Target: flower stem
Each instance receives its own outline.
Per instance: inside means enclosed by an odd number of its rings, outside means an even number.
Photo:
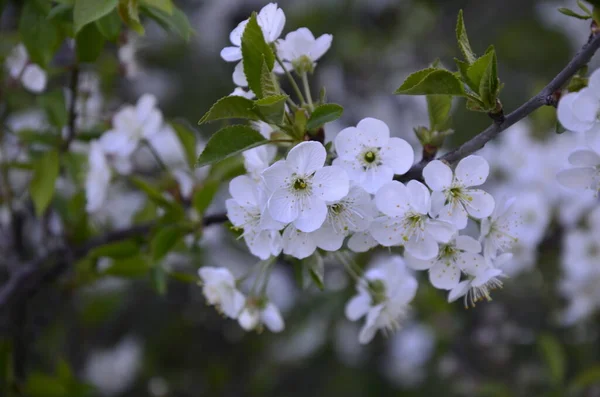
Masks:
[[[361,272],[357,270],[358,266],[357,265],[353,263],[353,261],[346,257],[343,252],[335,252],[335,256],[341,261],[349,275],[357,282],[359,282],[362,278],[360,274]]]
[[[152,145],[148,140],[144,139],[143,142],[147,147],[152,154],[156,161],[163,170],[168,172],[169,170],[168,168],[158,153]]]
[[[291,74],[287,69],[277,54],[275,55],[277,63],[281,66],[285,73],[292,87],[301,103],[302,107],[303,106],[307,103],[306,102],[302,93],[298,85],[295,80]]]
[[[302,76],[302,80],[305,93],[308,103],[310,110],[313,111],[314,107],[311,93],[308,81],[307,73],[303,71]]]

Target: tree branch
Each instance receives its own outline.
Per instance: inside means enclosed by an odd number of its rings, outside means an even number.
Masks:
[[[600,34],[591,37],[589,41],[583,46],[563,70],[545,87],[535,96],[506,116],[503,122],[499,123],[494,123],[474,137],[457,148],[446,154],[439,159],[450,163],[454,163],[484,147],[486,143],[493,139],[503,131],[527,116],[544,105],[555,106],[556,104],[554,93],[562,88],[577,71],[587,64],[600,47]],[[402,181],[407,181],[413,179],[421,179],[423,168],[428,164],[430,160],[425,159],[415,165],[405,174],[397,178]]]

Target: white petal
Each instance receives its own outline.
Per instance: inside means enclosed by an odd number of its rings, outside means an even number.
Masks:
[[[370,342],[374,337],[376,333],[377,329],[374,325],[365,324],[361,330],[359,334],[359,342],[362,344],[366,344]]]
[[[285,161],[280,160],[275,163],[266,169],[262,173],[262,177],[269,191],[274,191],[278,189],[285,189],[289,188],[291,181],[291,176],[293,172],[288,166]]]
[[[448,302],[450,303],[455,301],[466,294],[470,288],[470,281],[465,280],[465,281],[460,282],[456,287],[451,290],[448,296]]]
[[[262,321],[268,329],[272,332],[280,332],[284,330],[284,323],[283,319],[279,310],[273,303],[269,302],[261,313],[261,317]]]
[[[333,36],[330,34],[324,34],[315,40],[315,41],[311,50],[310,58],[314,61],[316,61],[322,57],[329,49],[331,47]]]
[[[482,190],[476,189],[470,189],[467,194],[470,199],[466,205],[466,209],[469,214],[473,217],[479,219],[484,218],[489,216],[493,213],[495,206],[495,202],[493,197],[488,193]]]
[[[442,191],[448,189],[451,185],[453,176],[452,171],[446,164],[441,161],[437,160],[433,160],[424,167],[423,172],[423,177],[427,185],[434,191]]]
[[[315,231],[322,226],[326,219],[327,215],[327,204],[321,199],[314,196],[310,196],[302,199],[298,206],[299,210],[299,216],[294,221],[295,227],[302,231],[307,233]]]
[[[490,267],[479,273],[472,281],[472,285],[475,287],[479,287],[487,283],[492,279],[502,276],[502,271],[499,269]]]
[[[428,219],[426,222],[426,232],[435,239],[435,241],[442,243],[448,243],[456,233],[457,231],[454,225],[448,222],[437,220]]]
[[[573,114],[573,103],[577,98],[579,94],[577,93],[569,93],[561,98],[558,105],[557,111],[557,115],[560,122],[567,130],[579,132],[583,132],[589,130],[592,126],[591,122],[586,122],[579,119]]]
[[[557,179],[559,183],[568,188],[575,189],[585,189],[596,188],[597,183],[596,179],[599,172],[595,168],[585,167],[581,167],[579,168],[573,168],[560,171],[557,174]]]
[[[355,321],[366,315],[370,308],[371,297],[366,293],[362,293],[352,298],[347,304],[345,308],[345,314],[347,318],[351,321]]]
[[[437,264],[432,267],[429,271],[429,278],[432,285],[437,288],[440,289],[450,290],[456,287],[460,281],[461,273],[460,269],[451,262],[446,263],[440,260]]]
[[[262,230],[251,234],[244,234],[248,247],[251,253],[264,261],[273,255],[277,255],[281,252],[282,246],[282,242],[281,237],[277,231]]]
[[[372,248],[378,245],[377,241],[373,238],[369,232],[359,232],[352,235],[348,241],[348,248],[354,252],[360,253],[362,252],[366,252]]]
[[[482,249],[480,242],[473,238],[465,235],[461,235],[456,237],[455,244],[457,249],[467,252],[474,253],[480,253]]]
[[[445,194],[441,191],[433,191],[431,195],[431,204],[430,215],[433,217],[437,217],[444,207],[445,205],[446,197],[445,199]]]
[[[240,312],[243,308],[245,304],[245,297],[241,292],[236,289],[234,289],[231,294],[225,294],[221,303],[221,309],[225,315],[233,319],[237,318]]]
[[[593,94],[589,88],[585,88],[580,91],[579,92],[572,105],[573,116],[583,122],[589,123],[593,125],[596,119],[596,116],[599,110],[600,102],[598,98]]]
[[[405,250],[417,259],[428,260],[436,257],[439,251],[438,243],[431,236],[427,235],[419,239],[413,236],[405,243]]]
[[[249,20],[247,19],[238,24],[231,32],[229,37],[232,44],[237,47],[241,47],[241,39],[246,26]]]
[[[358,123],[357,128],[360,132],[357,137],[359,142],[367,147],[383,147],[387,145],[390,135],[389,127],[383,121],[373,118],[365,118]]]
[[[462,186],[479,186],[485,182],[489,174],[489,164],[482,156],[471,155],[462,159],[458,164],[455,170],[455,176]]]
[[[30,64],[25,68],[21,77],[22,82],[25,88],[32,92],[37,93],[44,91],[47,83],[47,77],[46,73],[42,68],[35,64]]]
[[[454,225],[457,229],[462,230],[467,226],[468,216],[464,206],[457,200],[453,202],[446,205],[440,210],[438,215],[440,220],[448,222]]]
[[[585,132],[585,141],[586,145],[590,147],[594,151],[597,153],[600,153],[600,124],[595,122],[595,125],[589,130]]]
[[[241,47],[231,46],[223,48],[220,54],[221,58],[227,62],[233,62],[240,61],[242,58]]]
[[[323,226],[312,233],[314,239],[318,247],[324,250],[329,251],[335,251],[339,250],[342,246],[346,235],[340,230],[334,230],[330,223],[326,222]]]
[[[383,163],[388,166],[393,170],[394,174],[401,175],[407,172],[413,164],[414,160],[414,152],[411,146],[405,140],[394,137],[389,139],[386,145],[382,147],[380,153]]]
[[[569,155],[569,161],[573,166],[580,167],[595,167],[600,165],[600,156],[595,151],[591,150],[576,150]]]
[[[326,151],[321,143],[313,141],[303,142],[291,149],[287,156],[286,161],[289,167],[299,174],[302,175],[309,175],[323,167],[326,157]]]
[[[285,223],[289,223],[297,219],[300,214],[299,206],[300,204],[298,198],[291,193],[288,189],[276,189],[268,200],[268,210],[274,220]]]
[[[410,204],[411,208],[418,213],[424,215],[429,213],[431,204],[430,198],[430,194],[429,190],[426,186],[416,180],[412,180],[407,183],[407,188],[409,196]]]
[[[298,230],[292,225],[288,225],[284,231],[283,236],[283,251],[285,254],[293,256],[299,259],[303,259],[313,254],[317,248],[315,242],[310,233],[305,233]]]
[[[375,203],[379,211],[389,216],[401,216],[409,210],[409,192],[406,186],[397,181],[393,181],[386,184],[380,188],[375,196]]]
[[[349,190],[349,179],[347,173],[341,167],[333,165],[335,166],[330,166],[324,167],[316,171],[313,180],[313,190],[316,195],[322,199],[328,201],[334,201],[339,200],[347,195]]]
[[[235,67],[232,75],[232,79],[235,85],[239,86],[240,87],[247,87],[248,83],[244,70],[243,62],[241,60]]]
[[[371,225],[370,229],[372,237],[380,244],[387,247],[391,246],[400,245],[404,242],[402,232],[401,221],[397,218],[391,218],[384,216],[375,219]]]
[[[228,199],[226,202],[227,216],[230,221],[234,226],[238,227],[242,227],[252,218],[248,214],[247,209],[239,205],[236,200],[232,199]]]
[[[488,268],[485,260],[483,256],[479,254],[470,253],[464,252],[459,255],[459,259],[457,262],[462,271],[466,273],[471,276],[476,276],[484,271]]]
[[[357,138],[359,131],[356,127],[348,127],[339,132],[335,138],[335,148],[336,152],[340,157],[349,159],[354,162],[356,156],[361,152],[362,146],[358,143]]]
[[[588,83],[588,87],[593,94],[598,98],[600,99],[600,71],[597,69],[590,75]]]
[[[255,181],[245,175],[241,175],[233,179],[232,179],[229,185],[229,191],[232,197],[232,198],[236,200],[238,204],[244,207],[256,207],[259,205],[257,195],[256,195],[258,187]]]
[[[387,165],[383,164],[376,167],[371,168],[367,169],[364,174],[364,178],[361,183],[360,186],[364,188],[368,193],[374,194],[385,184],[393,180],[394,171]]]
[[[411,268],[415,270],[425,270],[430,269],[433,265],[437,263],[437,259],[435,258],[427,260],[418,259],[411,255],[410,253],[406,252],[405,255],[406,265]]]
[[[260,315],[257,309],[252,309],[244,308],[238,318],[238,323],[244,330],[249,331],[255,329],[259,323],[260,319]]]

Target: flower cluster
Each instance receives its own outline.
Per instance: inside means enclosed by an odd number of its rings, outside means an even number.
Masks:
[[[39,65],[30,62],[29,56],[27,50],[23,44],[19,44],[10,53],[6,60],[5,66],[9,74],[12,79],[20,81],[23,86],[32,93],[40,93],[45,90],[47,82],[47,74]]]

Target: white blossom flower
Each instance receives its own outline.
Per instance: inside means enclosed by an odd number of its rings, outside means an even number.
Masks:
[[[457,229],[450,223],[429,218],[428,214],[431,206],[430,193],[426,186],[417,181],[411,180],[406,186],[399,182],[393,181],[383,186],[377,193],[375,197],[375,203],[377,207],[384,215],[377,218],[373,221],[370,230],[374,239],[384,246],[404,245],[406,251],[416,258],[426,260],[434,258],[438,255],[438,242],[447,243],[452,237]]]
[[[429,278],[432,285],[436,288],[450,290],[456,287],[460,281],[462,268],[469,269],[481,267],[485,267],[485,259],[480,253],[482,248],[480,243],[472,237],[464,235],[456,235],[450,242],[441,245],[437,257],[430,260],[422,260],[414,257],[407,252],[405,256],[407,265],[416,270],[429,270]]]
[[[229,36],[232,46],[224,47],[220,54],[223,60],[227,62],[238,62],[234,70],[233,79],[236,85],[243,87],[248,85],[243,69],[241,46],[241,42],[243,34],[249,19],[247,19],[239,23],[237,27],[233,29]],[[263,33],[266,43],[274,43],[281,35],[286,19],[283,10],[279,8],[276,3],[269,3],[261,9],[257,15],[257,21]]]
[[[275,305],[266,298],[255,298],[251,297],[246,300],[246,305],[238,317],[238,322],[242,328],[248,331],[256,329],[260,330],[263,324],[272,332],[281,332],[284,328],[284,322],[280,312],[276,305]]]
[[[589,189],[597,192],[600,191],[600,155],[593,150],[589,149],[581,149],[573,152],[569,157],[569,163],[575,167],[559,171],[557,175],[557,179],[559,183],[568,188],[575,189]]]
[[[162,113],[156,107],[157,100],[153,95],[145,94],[138,101],[136,106],[126,106],[119,111],[113,118],[113,128],[102,135],[101,142],[105,151],[109,154],[127,158],[133,153],[142,139],[150,139],[156,134],[160,132],[163,126],[163,120]]]
[[[288,33],[284,39],[279,41],[277,48],[286,69],[291,70],[292,68],[301,73],[310,71],[315,67],[316,63],[329,49],[331,45],[333,36],[329,34],[325,34],[316,39],[310,30],[304,27],[292,32]]]
[[[29,56],[25,47],[23,44],[19,44],[10,53],[6,60],[6,67],[10,75],[14,79],[19,79],[26,89],[34,93],[39,93],[45,90],[47,82],[47,74],[38,64],[29,63]]]
[[[407,316],[409,304],[415,296],[418,285],[416,279],[406,270],[402,256],[393,256],[382,261],[366,272],[363,279],[357,283],[358,294],[347,303],[345,310],[346,317],[351,321],[355,321],[366,315],[366,320],[359,335],[359,342],[363,344],[370,342],[378,330],[393,331],[399,329],[402,322]]]
[[[101,145],[99,141],[93,141],[90,146],[89,159],[89,167],[86,179],[86,211],[91,213],[100,209],[106,200],[112,174]]]
[[[372,118],[365,118],[359,122],[357,126],[347,128],[339,132],[335,139],[335,147],[338,157],[332,164],[344,167],[351,180],[373,195],[379,188],[393,179],[394,174],[405,174],[413,164],[414,154],[412,147],[405,141],[399,138],[390,138],[390,132],[388,127],[383,121]]]
[[[344,198],[327,204],[328,211],[325,223],[318,229],[312,233],[316,241],[319,248],[329,251],[336,251],[340,249],[345,238],[351,233],[365,231],[369,227],[374,215],[374,210],[371,197],[368,193],[358,186],[353,186]]]
[[[514,211],[513,207],[516,200],[515,197],[498,203],[491,216],[487,218],[482,219],[480,231],[481,234],[480,239],[483,243],[484,248],[483,251],[486,259],[496,259],[498,252],[502,253],[508,251],[518,240],[516,233],[518,227],[521,222],[518,214]]]
[[[600,132],[600,122],[599,118],[600,110],[600,70],[596,70],[589,78],[588,86],[577,92],[570,93],[562,97],[558,104],[557,115],[560,122],[566,129],[578,132],[586,132],[593,131],[596,133]]]
[[[505,276],[502,271],[484,262],[476,261],[463,263],[462,269],[467,278],[456,285],[449,293],[448,298],[448,302],[452,302],[464,296],[464,304],[465,308],[474,307],[476,303],[484,299],[491,301],[490,292],[495,289],[500,288],[504,285],[499,279]]]
[[[468,215],[480,219],[490,215],[494,209],[494,200],[492,196],[483,190],[470,188],[484,183],[489,175],[489,166],[486,160],[479,156],[471,155],[461,160],[457,166],[454,175],[451,169],[444,162],[437,160],[432,161],[423,169],[423,176],[427,185],[433,190],[432,199],[432,214],[442,220],[451,222],[460,230],[467,226]]]
[[[118,48],[118,55],[119,61],[121,65],[125,72],[125,76],[130,79],[137,77],[139,73],[140,69],[139,65],[137,61],[136,53],[138,48],[138,40],[137,35],[132,34],[128,34],[126,43]]]
[[[203,289],[203,293],[208,303],[215,306],[225,315],[231,318],[237,318],[244,306],[246,300],[244,296],[236,287],[235,278],[228,269],[220,267],[201,267],[198,271]]]
[[[289,224],[284,230],[282,235],[283,245],[283,254],[290,255],[299,259],[303,259],[308,257],[314,253],[317,248],[317,242],[311,233],[302,232],[296,228],[293,224]]]
[[[252,254],[264,260],[270,257],[279,255],[282,249],[282,240],[278,231],[284,227],[284,224],[273,220],[266,209],[268,194],[265,192],[264,187],[246,175],[242,175],[235,178],[230,182],[229,189],[232,199],[226,200],[227,216],[234,226],[244,229],[244,239]]]
[[[333,201],[341,199],[349,192],[349,178],[342,168],[334,166],[323,167],[326,159],[326,151],[322,144],[313,141],[301,143],[290,150],[286,159],[278,161],[263,172],[263,178],[272,194],[268,202],[268,209],[274,220],[286,223],[293,222],[296,228],[304,232],[311,232],[321,227],[327,217],[327,208],[326,201]]]

